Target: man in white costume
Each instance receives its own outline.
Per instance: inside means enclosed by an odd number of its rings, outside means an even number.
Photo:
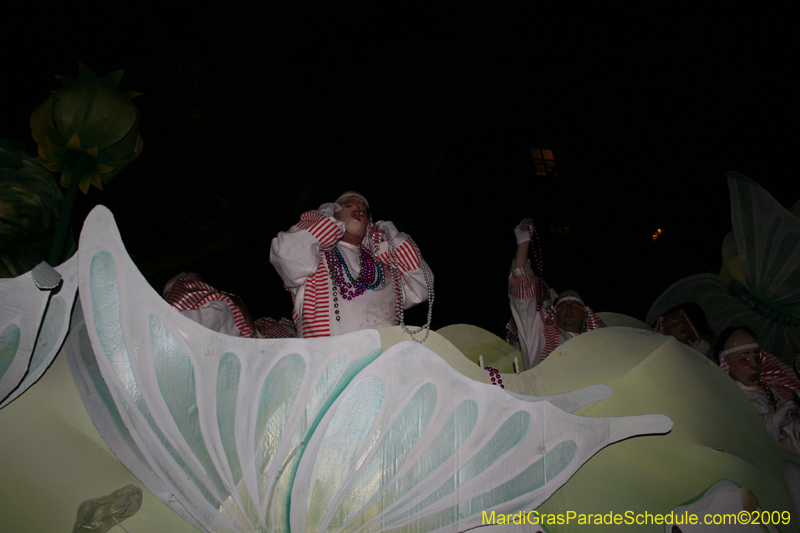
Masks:
[[[792,394],[797,386],[796,381],[781,373],[772,372],[772,379],[764,376],[763,366],[769,367],[777,359],[762,350],[755,336],[749,328],[726,328],[719,337],[719,346],[724,349],[720,352],[720,365],[731,377],[748,397],[764,423],[768,431],[785,449],[794,454],[800,456],[800,412]]]
[[[663,315],[653,324],[653,328],[660,333],[673,337],[680,342],[693,348],[700,353],[712,359],[711,346],[709,342],[703,339],[683,308],[669,312]]]
[[[534,275],[528,255],[530,245],[529,220],[525,219],[514,229],[517,240],[517,251],[509,277],[509,296],[514,324],[510,324],[510,329],[516,326],[519,343],[526,369],[535,367],[560,345],[578,334],[606,326],[583,301],[577,291],[564,291],[559,295],[552,288],[540,295],[539,279]]]
[[[299,337],[318,337],[342,334],[358,330],[399,325],[402,310],[427,300],[433,289],[433,276],[423,263],[417,247],[406,234],[398,232],[393,223],[384,221],[372,222],[367,199],[361,193],[346,191],[333,203],[322,204],[318,210],[303,213],[299,222],[272,240],[270,260],[293,297],[293,318]]]

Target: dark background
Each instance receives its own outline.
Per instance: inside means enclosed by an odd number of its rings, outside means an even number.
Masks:
[[[800,196],[795,158],[798,142],[797,42],[794,10],[743,4],[725,11],[641,2],[629,8],[563,6],[535,2],[394,4],[374,2],[293,3],[244,9],[230,2],[208,8],[162,8],[144,13],[138,5],[87,11],[43,7],[9,26],[1,38],[6,52],[1,136],[25,143],[35,153],[28,124],[29,114],[59,86],[54,74],[76,77],[80,60],[101,76],[125,68],[121,89],[145,93],[133,101],[141,112],[142,155],[104,188],[79,197],[74,216],[77,228],[92,206],[103,203],[113,211],[129,253],[155,288],[182,269],[196,270],[218,288],[241,295],[254,316],[291,316],[291,301],[267,258],[271,238],[297,221],[301,213],[354,188],[368,196],[376,219],[388,219],[415,238],[436,276],[434,328],[465,321],[501,334],[509,315],[505,281],[515,248],[512,230],[522,217],[532,217],[544,240],[544,278],[556,289],[576,288],[596,311],[617,311],[643,319],[655,298],[672,283],[688,275],[719,271],[721,238],[731,229],[726,169],[749,175],[789,208]],[[558,176],[536,176],[530,148],[553,149]],[[424,322],[424,304],[408,314],[410,324]]]

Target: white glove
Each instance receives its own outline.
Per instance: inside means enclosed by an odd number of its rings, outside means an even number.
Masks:
[[[379,221],[374,224],[374,227],[377,231],[384,232],[394,239],[398,234],[399,232],[394,224],[390,221]]]
[[[514,231],[516,238],[516,243],[519,244],[530,240],[529,227],[530,223],[528,219],[524,219],[515,227]]]
[[[337,213],[341,211],[342,209],[341,205],[337,203],[323,203],[317,210],[322,213],[326,216],[330,217],[334,217]]]
[[[696,341],[690,341],[688,345],[703,355],[707,355],[710,351],[711,347],[710,343],[704,339],[701,338]]]

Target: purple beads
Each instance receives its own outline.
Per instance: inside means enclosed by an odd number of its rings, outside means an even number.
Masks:
[[[382,284],[384,279],[383,270],[371,252],[362,245],[359,249],[359,257],[360,271],[357,279],[353,279],[346,262],[338,248],[334,246],[331,250],[325,251],[326,259],[330,268],[331,277],[335,286],[340,288],[341,294],[345,299],[350,300],[362,294],[367,290],[373,290]],[[346,276],[349,281],[344,281]]]
[[[498,385],[502,388],[504,388],[503,382],[499,370],[488,366],[484,368],[488,371],[493,385]]]

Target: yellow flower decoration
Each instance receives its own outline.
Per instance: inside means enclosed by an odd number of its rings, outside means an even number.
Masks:
[[[79,187],[85,195],[92,184],[100,189],[142,152],[142,140],[138,130],[139,112],[130,100],[141,93],[131,91],[121,92],[118,87],[124,71],[116,71],[101,79],[83,64],[79,64],[79,80],[57,75],[63,86],[59,89],[34,111],[30,120],[32,135],[38,146],[38,152],[44,167],[51,172],[61,172],[61,185],[67,187],[73,178],[79,180]]]

